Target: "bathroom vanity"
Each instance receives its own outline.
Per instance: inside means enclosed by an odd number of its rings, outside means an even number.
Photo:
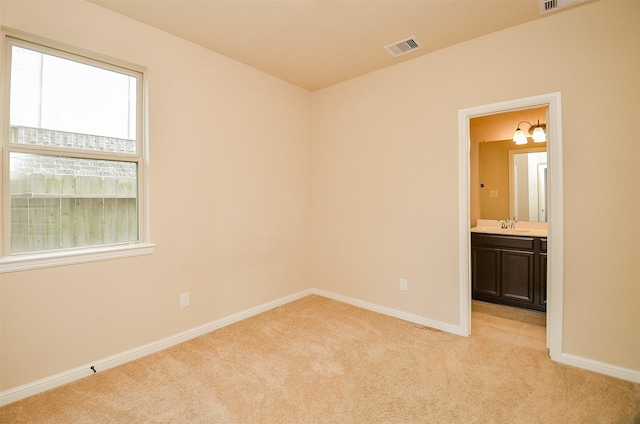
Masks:
[[[547,242],[547,230],[540,225],[527,228],[503,229],[491,223],[491,225],[480,225],[471,229],[472,298],[477,300],[525,308],[540,311],[546,311]]]

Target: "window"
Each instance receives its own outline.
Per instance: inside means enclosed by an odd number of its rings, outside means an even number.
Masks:
[[[150,247],[144,220],[144,196],[145,154],[143,130],[143,72],[133,66],[124,66],[112,60],[53,47],[47,43],[5,35],[6,60],[4,95],[8,97],[3,130],[3,252],[0,267],[3,271],[130,255],[143,246]]]

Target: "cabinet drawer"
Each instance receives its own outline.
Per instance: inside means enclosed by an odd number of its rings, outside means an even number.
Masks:
[[[547,251],[547,239],[545,238],[541,238],[541,246],[540,248],[542,253],[546,253]]]
[[[534,250],[534,244],[535,238],[531,237],[497,235],[493,235],[478,233],[472,233],[471,236],[472,245],[481,245],[502,248],[513,249]]]

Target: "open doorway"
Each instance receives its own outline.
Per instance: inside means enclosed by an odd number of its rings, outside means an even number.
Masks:
[[[547,131],[548,147],[548,161],[547,170],[550,183],[545,193],[546,199],[545,211],[548,227],[548,238],[547,295],[547,316],[546,343],[552,359],[558,360],[562,352],[562,273],[563,265],[562,248],[563,244],[562,231],[563,220],[562,183],[562,142],[560,93],[553,93],[544,95],[498,103],[460,110],[458,118],[459,128],[459,253],[460,275],[460,329],[462,335],[470,335],[472,330],[471,315],[471,273],[470,246],[471,240],[470,229],[472,216],[478,216],[478,211],[472,211],[472,195],[475,184],[479,188],[479,181],[471,181],[470,119],[479,117],[536,108],[548,108]]]
[[[470,164],[470,187],[471,275],[471,333],[498,341],[546,351],[546,297],[547,224],[546,220],[547,146],[545,135],[548,107],[542,107],[503,112],[469,118]],[[517,142],[513,141],[515,128],[520,128],[529,136]],[[508,220],[511,227],[499,235],[498,220]],[[542,131],[543,137],[532,138],[534,126]],[[489,228],[482,232],[487,223],[497,225]],[[530,232],[529,228],[536,228],[535,236]]]

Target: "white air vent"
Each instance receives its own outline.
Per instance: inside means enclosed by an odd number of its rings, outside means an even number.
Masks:
[[[556,10],[564,8],[575,5],[586,0],[539,0],[539,13],[544,14],[556,11]]]
[[[400,56],[415,50],[423,47],[414,36],[406,39],[389,45],[384,47],[391,55],[395,57]]]

